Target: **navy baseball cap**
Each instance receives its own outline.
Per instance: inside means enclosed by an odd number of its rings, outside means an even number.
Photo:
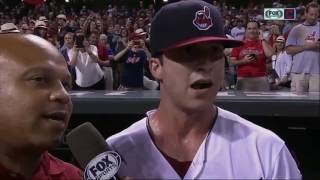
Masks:
[[[238,47],[243,45],[243,41],[228,39],[224,33],[223,20],[217,8],[210,4],[201,0],[182,0],[182,1],[171,3],[162,7],[157,13],[153,19],[151,26],[150,46],[151,52],[154,57],[166,51],[173,49],[203,42],[211,42],[220,44],[227,48]]]

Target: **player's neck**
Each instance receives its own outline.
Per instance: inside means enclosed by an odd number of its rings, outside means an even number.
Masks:
[[[167,133],[173,136],[177,136],[177,138],[182,138],[187,136],[191,133],[198,134],[206,134],[211,126],[213,122],[216,113],[215,109],[211,106],[201,110],[197,111],[189,112],[178,109],[167,104],[162,106],[161,101],[159,107],[154,116],[155,121],[158,123],[159,128],[163,129]]]
[[[207,135],[212,128],[215,121],[216,108],[210,107],[210,110],[203,111],[202,113],[192,114],[183,112],[179,112],[179,110],[174,110],[167,106],[162,106],[161,103],[158,109],[150,118],[149,123],[151,128],[153,140],[155,144],[160,151],[164,153],[168,156],[182,162],[188,161],[192,161],[202,143],[204,142]]]

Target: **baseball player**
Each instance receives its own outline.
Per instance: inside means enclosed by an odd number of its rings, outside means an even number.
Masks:
[[[119,176],[127,176],[137,179],[301,179],[301,175],[294,160],[283,141],[272,132],[256,125],[230,112],[213,105],[215,98],[223,80],[224,70],[224,58],[223,49],[242,45],[241,41],[227,39],[224,34],[222,20],[217,8],[203,1],[197,0],[187,0],[165,5],[154,17],[151,28],[151,51],[153,57],[150,61],[150,69],[152,74],[160,83],[160,103],[157,109],[147,112],[146,117],[119,133],[107,139],[107,143],[124,158],[119,171]]]

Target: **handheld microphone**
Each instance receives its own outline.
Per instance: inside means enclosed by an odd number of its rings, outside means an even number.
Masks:
[[[101,134],[98,131],[91,123],[87,122],[80,125],[67,134],[66,141],[73,155],[81,167],[85,169],[84,174],[84,180],[94,179],[99,180],[104,180],[113,178],[115,179],[117,171],[118,171],[121,164],[121,158],[119,154],[114,151],[111,151],[108,145]]]

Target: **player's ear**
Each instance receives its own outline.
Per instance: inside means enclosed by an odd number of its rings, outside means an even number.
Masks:
[[[149,68],[151,73],[156,80],[161,81],[162,79],[162,61],[161,57],[157,58],[152,57],[149,61]]]

